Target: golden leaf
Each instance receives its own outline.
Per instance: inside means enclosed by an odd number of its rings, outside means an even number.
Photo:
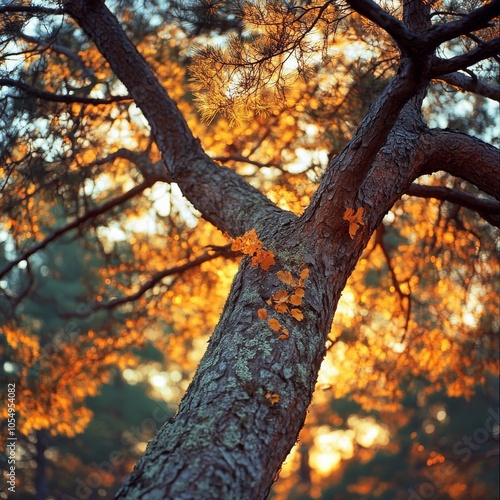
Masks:
[[[343,219],[349,222],[349,234],[352,240],[360,227],[360,225],[365,225],[362,217],[364,211],[364,207],[359,207],[356,212],[351,208],[347,208],[344,214]]]
[[[247,255],[253,255],[258,249],[262,248],[262,244],[258,238],[255,229],[253,229],[236,238],[232,244],[231,249],[234,251],[240,251]]]
[[[258,317],[261,319],[266,319],[267,317],[267,310],[262,308],[258,310]]]
[[[271,266],[275,264],[274,252],[265,250],[259,250],[256,255],[252,260],[252,265],[260,264],[261,268],[267,271]]]
[[[290,312],[294,318],[298,321],[302,321],[303,317],[303,314],[301,310],[297,308],[293,308]]]
[[[286,303],[281,302],[275,304],[275,310],[279,313],[284,314],[288,312],[288,307],[286,304]]]
[[[294,286],[294,280],[292,275],[289,271],[285,271],[281,270],[276,273],[277,278],[284,283],[291,286]]]
[[[281,333],[278,338],[280,340],[288,340],[290,336],[289,330],[285,328],[283,328]]]
[[[239,251],[244,254],[252,257],[252,265],[260,265],[264,270],[268,270],[270,266],[275,264],[274,254],[272,251],[264,250],[262,242],[259,239],[254,228],[241,236],[236,238],[230,247],[234,251]]]
[[[274,318],[271,318],[267,320],[270,327],[273,331],[278,331],[281,329],[281,325],[278,320]]]
[[[287,301],[289,297],[289,294],[284,290],[278,290],[273,296],[273,300],[278,303],[283,303]]]

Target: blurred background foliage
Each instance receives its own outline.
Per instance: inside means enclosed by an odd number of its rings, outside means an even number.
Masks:
[[[201,218],[175,184],[167,184],[157,172],[163,166],[144,117],[91,43],[71,20],[58,16],[0,15],[0,80],[0,206],[0,381],[17,383],[17,498],[111,498],[157,429],[174,414],[224,304],[239,258],[228,249],[229,239]],[[315,396],[304,427],[269,496],[276,499],[411,498],[468,499],[498,498],[498,356],[499,304],[498,231],[475,212],[441,200],[405,196],[390,210],[359,262],[345,290],[334,321]],[[121,0],[108,3],[179,107],[209,155],[238,172],[280,206],[299,215],[308,204],[329,159],[340,151],[394,70],[396,53],[385,33],[330,2],[148,1]],[[424,114],[429,125],[457,129],[498,145],[498,108],[480,96],[460,93],[438,81],[430,87]],[[474,187],[441,172],[418,180],[421,184],[452,188],[481,196]],[[499,81],[494,65],[476,68],[487,81]],[[458,5],[443,0],[434,9],[452,12]],[[390,2],[396,16],[401,7]]]

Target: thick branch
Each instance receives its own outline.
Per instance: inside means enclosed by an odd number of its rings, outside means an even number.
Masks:
[[[350,6],[357,12],[385,30],[396,42],[403,52],[417,40],[417,36],[402,23],[402,22],[395,18],[371,0],[347,0]]]
[[[432,53],[441,43],[476,30],[488,27],[492,18],[500,13],[500,0],[494,0],[490,3],[473,11],[460,19],[455,21],[436,25],[418,34],[411,31],[401,22],[385,11],[371,0],[347,0],[353,9],[385,30],[396,42],[403,52],[417,58],[426,53]]]
[[[10,5],[6,6],[0,6],[0,14],[7,13],[24,13],[34,15],[62,15],[66,13],[65,9],[61,8],[57,9],[44,7],[40,6],[20,5]]]
[[[428,129],[419,137],[420,165],[420,175],[431,174],[436,171],[443,170],[453,175],[467,180],[489,195],[500,201],[500,152],[497,148],[478,139],[456,131],[437,129]]]
[[[145,181],[150,182],[151,186],[155,182],[162,182],[171,183],[172,180],[162,161],[151,163],[147,151],[139,152],[135,152],[125,148],[121,148],[116,151],[102,158],[96,160],[87,166],[90,167],[97,165],[101,165],[112,161],[116,158],[121,158],[126,159],[135,164],[142,175]]]
[[[70,223],[57,229],[41,241],[27,250],[19,256],[5,265],[0,271],[0,278],[7,274],[11,269],[22,261],[27,259],[34,254],[44,248],[50,243],[68,232],[78,227],[82,224],[90,220],[131,199],[141,193],[147,188],[152,186],[155,181],[149,180],[145,180],[144,182],[136,186],[120,196],[109,201],[100,206],[90,210],[82,216]]]
[[[493,56],[500,51],[500,38],[496,38],[474,49],[458,56],[448,59],[434,58],[430,72],[432,78],[440,75],[453,72],[467,68],[483,60]]]
[[[7,78],[0,78],[0,87],[4,86],[17,88],[28,94],[41,99],[54,102],[71,103],[78,103],[94,105],[110,104],[115,102],[131,100],[131,96],[114,96],[104,99],[74,96],[75,95],[62,95],[49,92],[38,89],[23,82]]]
[[[429,186],[413,183],[406,193],[411,196],[415,196],[425,198],[434,198],[451,202],[461,206],[475,211],[491,224],[500,227],[500,202],[494,200],[483,198],[479,198],[469,193],[455,189],[439,186]]]
[[[500,0],[493,0],[493,1],[475,10],[455,21],[436,25],[431,28],[422,34],[425,43],[435,47],[444,42],[480,29],[488,27],[491,20],[500,13]]]
[[[330,237],[342,229],[345,224],[341,217],[332,218],[332,214],[343,213],[347,207],[355,208],[356,198],[361,187],[372,167],[376,158],[396,123],[405,104],[414,96],[418,95],[415,100],[407,105],[405,116],[409,113],[412,126],[417,126],[420,122],[419,111],[421,100],[421,87],[414,73],[415,68],[407,58],[402,63],[398,73],[380,96],[373,104],[352,138],[342,152],[332,160],[316,194],[302,217],[304,221],[311,221],[312,225],[323,230],[325,238]],[[330,236],[326,235],[327,230],[333,232]],[[318,223],[318,219],[324,220],[324,224]]]
[[[150,67],[128,38],[114,15],[110,12],[102,1],[82,2],[75,0],[68,0],[65,5],[70,14],[93,40],[116,74],[127,88],[150,124],[155,140],[162,154],[163,159],[172,176],[173,180],[178,183],[183,193],[201,213],[203,217],[222,230],[233,236],[241,234],[253,227],[259,227],[272,223],[270,219],[283,216],[293,218],[291,214],[284,212],[232,170],[218,165],[206,155],[197,139],[193,135],[175,103],[158,81]]]
[[[479,79],[470,77],[462,73],[456,72],[454,73],[445,74],[436,78],[435,81],[440,81],[460,90],[471,92],[496,101],[500,102],[500,87],[488,84],[481,81]]]

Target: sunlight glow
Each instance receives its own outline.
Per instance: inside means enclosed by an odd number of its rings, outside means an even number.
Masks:
[[[349,318],[354,318],[356,315],[356,297],[352,290],[348,287],[342,292],[341,298],[338,303],[337,309],[339,313]]]
[[[315,469],[319,474],[325,476],[329,474],[337,468],[342,460],[353,458],[354,452],[354,443],[353,445],[354,433],[352,430],[343,430],[331,431],[327,425],[319,428],[314,439],[314,444],[311,450],[309,460],[311,467]]]
[[[340,375],[340,371],[338,369],[333,363],[332,357],[325,357],[323,362],[319,373],[317,382],[319,386],[329,386],[334,379]]]
[[[396,342],[392,344],[391,347],[393,351],[400,354],[404,352],[407,346],[408,345],[403,343],[397,342]]]
[[[287,169],[290,173],[294,173],[294,174],[303,172],[308,169],[312,165],[319,165],[326,166],[328,162],[328,154],[326,150],[317,150],[312,152],[303,148],[298,148],[294,151],[297,157],[297,160],[287,165]]]
[[[161,389],[165,387],[168,383],[168,378],[166,374],[162,373],[156,373],[152,375],[151,375],[149,379],[150,383],[155,387],[159,389]]]
[[[8,361],[5,361],[3,365],[3,370],[7,373],[14,373],[16,370],[16,366],[15,364]]]
[[[351,415],[347,421],[348,425],[354,430],[357,443],[364,448],[369,448],[375,445],[384,446],[388,444],[390,439],[390,434],[388,430],[379,424],[372,417],[365,418],[361,418],[356,415]]]
[[[436,416],[437,420],[441,422],[445,420],[447,415],[446,411],[444,409],[441,409],[437,412]]]
[[[424,429],[425,433],[430,434],[432,434],[435,430],[436,429],[434,424],[428,421],[424,422]]]
[[[123,370],[122,374],[123,378],[127,381],[127,383],[131,385],[135,385],[139,382],[139,378],[136,371],[129,368]]]

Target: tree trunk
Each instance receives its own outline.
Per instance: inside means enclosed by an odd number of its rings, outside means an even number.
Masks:
[[[173,102],[101,0],[65,2],[67,10],[90,36],[135,100],[148,120],[170,176],[207,220],[234,237],[255,228],[265,248],[274,252],[276,264],[267,271],[245,259],[234,281],[224,310],[193,380],[174,418],[163,426],[119,492],[116,498],[169,499],[179,500],[196,498],[253,499],[265,498],[280,467],[296,440],[311,400],[336,306],[346,282],[370,237],[394,203],[419,175],[434,170],[439,152],[426,150],[429,133],[421,119],[420,110],[428,82],[424,69],[430,66],[432,51],[424,52],[418,66],[409,58],[402,58],[399,70],[388,87],[372,106],[350,143],[331,163],[311,204],[300,219],[281,210],[231,170],[217,165],[206,155]],[[303,269],[308,269],[308,277],[302,274],[303,299],[300,309],[303,317],[277,312],[273,298],[278,291],[289,294],[295,291]],[[361,209],[363,223],[354,235],[349,234],[350,222],[344,219],[347,209]],[[281,271],[291,272],[295,283],[287,284],[277,275]],[[275,332],[267,319],[278,319],[281,328]],[[480,168],[486,169],[488,161],[477,160]],[[459,157],[460,153],[453,150],[447,158]]]

